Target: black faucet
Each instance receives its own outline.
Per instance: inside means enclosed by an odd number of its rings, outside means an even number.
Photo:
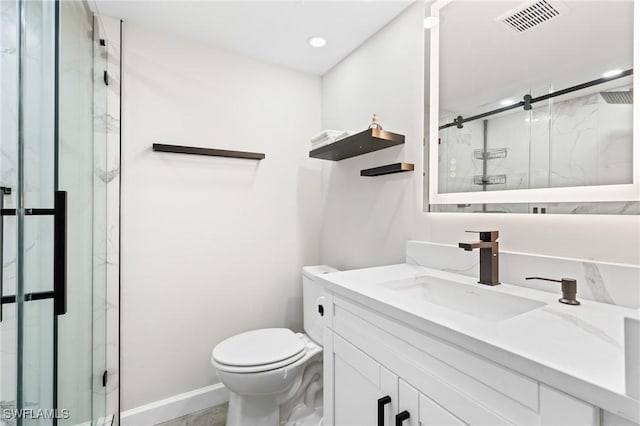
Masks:
[[[480,241],[470,242],[465,243],[460,242],[458,246],[466,251],[471,251],[478,248],[480,252],[480,278],[479,283],[492,286],[500,284],[499,279],[499,265],[498,261],[499,257],[498,239],[499,235],[499,231],[465,231],[470,232],[479,233],[480,237]]]

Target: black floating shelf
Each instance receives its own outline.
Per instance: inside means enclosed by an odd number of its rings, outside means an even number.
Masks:
[[[363,176],[371,177],[384,175],[398,173],[414,171],[414,163],[396,163],[373,168],[361,170],[360,175]]]
[[[309,157],[334,161],[338,161],[398,145],[405,143],[405,136],[378,129],[367,129],[365,131],[352,135],[340,140],[313,150],[309,153]]]
[[[153,151],[159,152],[178,153],[183,154],[202,155],[223,157],[244,159],[261,160],[265,158],[265,153],[260,153],[248,152],[206,148],[160,144],[153,144],[152,147]]]

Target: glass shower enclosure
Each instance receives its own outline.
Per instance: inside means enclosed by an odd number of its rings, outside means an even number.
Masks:
[[[0,421],[8,425],[55,425],[104,424],[106,414],[103,376],[106,369],[105,348],[106,284],[104,262],[106,239],[106,184],[96,171],[104,169],[107,154],[105,121],[94,120],[97,111],[104,111],[107,94],[103,77],[105,51],[98,35],[99,20],[84,1],[0,0],[0,204],[2,214],[0,218],[0,278],[2,302],[0,316]]]

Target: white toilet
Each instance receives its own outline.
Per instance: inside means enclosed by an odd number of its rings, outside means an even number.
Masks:
[[[303,267],[303,295],[304,329],[307,334],[297,333],[285,328],[272,328],[253,330],[230,337],[220,343],[213,349],[211,361],[220,379],[230,392],[227,420],[227,426],[320,425],[322,420],[322,345],[323,287],[316,282],[317,277],[336,270],[325,265]]]

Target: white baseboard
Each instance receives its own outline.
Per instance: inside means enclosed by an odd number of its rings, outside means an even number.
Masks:
[[[113,421],[113,415],[102,417],[101,417],[97,419],[96,420],[95,426],[111,426]],[[92,421],[88,421],[78,424],[74,425],[76,426],[91,426],[93,425]]]
[[[191,413],[222,404],[228,401],[229,397],[228,391],[221,382],[210,386],[205,387],[171,397],[128,410],[121,412],[120,423],[121,426],[145,426],[154,425],[174,419]]]

